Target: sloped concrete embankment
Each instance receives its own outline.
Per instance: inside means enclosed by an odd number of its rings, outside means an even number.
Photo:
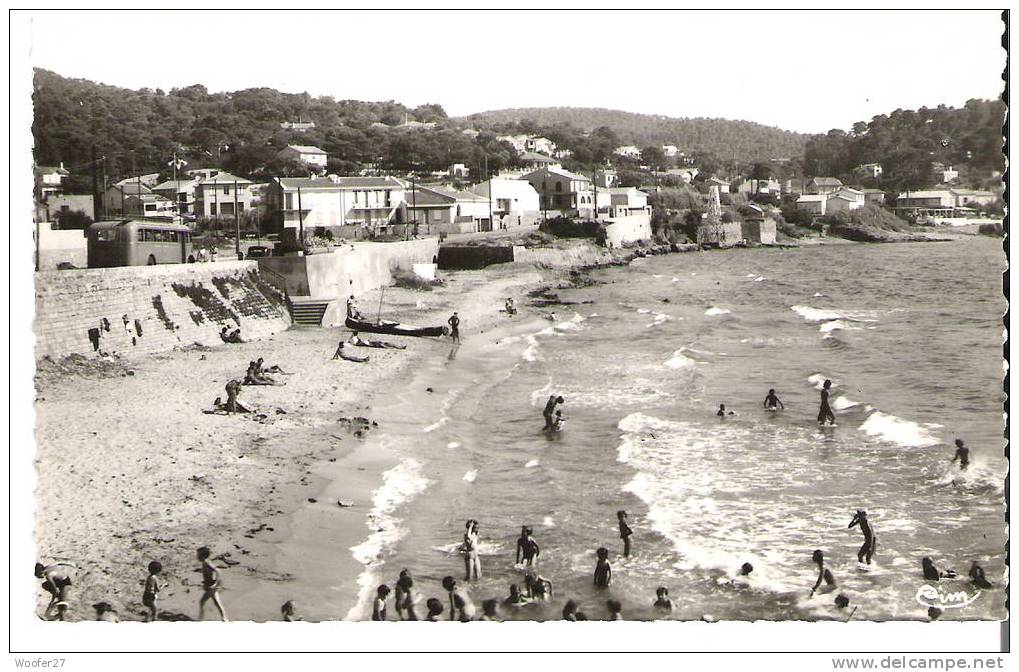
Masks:
[[[223,327],[240,328],[246,340],[268,336],[290,327],[291,320],[282,294],[264,282],[254,261],[41,272],[35,274],[35,314],[36,357],[60,357],[75,353],[87,355],[99,351],[118,354],[147,353],[169,350],[176,346],[220,343],[219,331]]]

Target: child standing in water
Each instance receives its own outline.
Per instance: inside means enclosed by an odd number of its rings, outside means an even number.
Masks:
[[[870,565],[872,556],[876,548],[876,537],[869,523],[866,512],[862,510],[857,511],[848,527],[851,528],[858,524],[864,536],[864,542],[858,552],[858,561]]]
[[[606,548],[601,547],[596,550],[597,560],[593,582],[595,587],[605,588],[609,586],[611,582],[611,568],[608,559],[609,552]]]
[[[768,393],[763,403],[764,407],[769,410],[776,411],[780,409],[784,410],[784,405],[776,394],[775,389],[769,389]]]
[[[630,553],[631,545],[630,538],[633,532],[626,522],[627,514],[623,509],[617,512],[620,537],[623,541],[624,547],[623,556],[628,558]]]
[[[668,588],[663,586],[658,588],[656,591],[656,600],[653,605],[655,608],[670,612],[672,611],[672,603],[668,595]]]
[[[953,465],[958,460],[960,464],[960,471],[965,471],[969,464],[969,450],[961,439],[955,439],[956,452],[952,460]]]
[[[517,543],[516,560],[516,564],[520,564],[522,559],[524,564],[530,567],[534,566],[540,551],[538,544],[532,537],[533,529],[524,525],[521,530],[521,535]]]
[[[372,621],[383,621],[387,620],[387,605],[386,601],[391,591],[387,585],[383,584],[378,587],[377,591],[377,595],[373,603]]]
[[[473,580],[481,579],[480,562],[478,547],[479,523],[472,519],[467,521],[465,534],[463,539],[462,550],[464,554],[465,568],[465,580],[470,581],[473,574]]]
[[[812,556],[812,561],[818,565],[818,577],[811,591],[811,596],[814,595],[823,582],[826,584],[822,592],[828,592],[837,588],[836,583],[832,574],[824,565],[824,558],[822,550],[815,550]]]
[[[162,569],[161,563],[157,561],[151,561],[148,566],[148,576],[145,582],[142,603],[148,610],[145,619],[146,622],[152,622],[157,620],[157,603],[160,586],[157,578]]]

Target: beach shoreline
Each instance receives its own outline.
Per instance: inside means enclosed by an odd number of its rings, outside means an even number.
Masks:
[[[308,575],[329,575],[337,593],[325,602],[350,606],[363,567],[349,551],[367,537],[371,498],[394,459],[374,438],[376,427],[359,439],[338,419],[365,416],[385,427],[385,417],[372,417],[373,405],[403,383],[405,374],[431,357],[443,357],[449,340],[383,337],[408,346],[406,350],[356,349],[372,358],[368,364],[329,360],[338,340],[350,334],[347,329],[295,327],[272,337],[245,344],[187,348],[129,359],[39,363],[36,379],[36,544],[40,561],[70,560],[80,566],[70,620],[92,620],[91,605],[102,600],[114,604],[123,620],[142,620],[141,594],[148,561],[159,560],[164,566],[160,611],[168,618],[196,618],[200,584],[194,550],[207,544],[223,574],[223,600],[231,620],[278,620],[280,606]],[[525,291],[543,280],[535,268],[510,265],[503,269],[446,274],[446,284],[430,292],[389,287],[384,290],[384,316],[418,324],[443,324],[454,309],[460,312],[465,334],[477,333],[507,317],[497,312],[508,295],[523,303]],[[244,387],[239,400],[265,416],[256,422],[251,416],[205,414],[230,378],[242,378],[248,361],[260,356],[294,374],[278,376],[287,386]],[[302,525],[306,531],[315,519],[328,522],[328,550],[342,550],[314,564],[291,543]],[[345,607],[322,608],[298,596],[299,609],[311,620],[343,618]],[[381,289],[358,297],[364,308],[378,305]],[[37,613],[41,615],[50,597],[37,586]],[[343,496],[328,499],[337,487]],[[341,508],[337,498],[355,505]],[[206,619],[219,617],[212,608]]]

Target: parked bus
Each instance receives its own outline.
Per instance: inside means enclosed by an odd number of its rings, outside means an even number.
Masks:
[[[186,263],[192,254],[191,231],[186,225],[164,220],[148,219],[133,219],[117,221],[96,222],[87,229],[87,260],[89,268],[99,268],[123,266]]]

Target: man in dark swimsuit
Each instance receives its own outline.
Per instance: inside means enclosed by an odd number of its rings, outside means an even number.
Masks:
[[[858,561],[861,563],[871,564],[871,559],[876,547],[876,537],[868,521],[866,512],[862,510],[857,510],[849,526],[850,529],[858,524],[864,536],[864,542],[858,552]]]
[[[958,459],[960,463],[960,470],[963,471],[967,469],[969,462],[969,450],[961,439],[955,439],[956,451],[951,463],[953,463]]]
[[[459,329],[460,319],[455,311],[448,321],[451,330],[450,334],[453,341],[459,343],[460,341]]]
[[[820,407],[817,422],[822,425],[827,421],[833,426],[835,423],[835,417],[833,412],[829,403],[829,395],[832,382],[825,379],[821,393]]]
[[[537,543],[532,537],[533,531],[531,527],[524,526],[521,531],[521,535],[517,542],[516,563],[520,564],[522,559],[525,564],[533,567],[540,552],[540,549]]]
[[[554,424],[553,417],[556,406],[565,402],[563,396],[551,395],[550,396],[543,411],[543,415],[545,420],[544,431],[553,428]]]

